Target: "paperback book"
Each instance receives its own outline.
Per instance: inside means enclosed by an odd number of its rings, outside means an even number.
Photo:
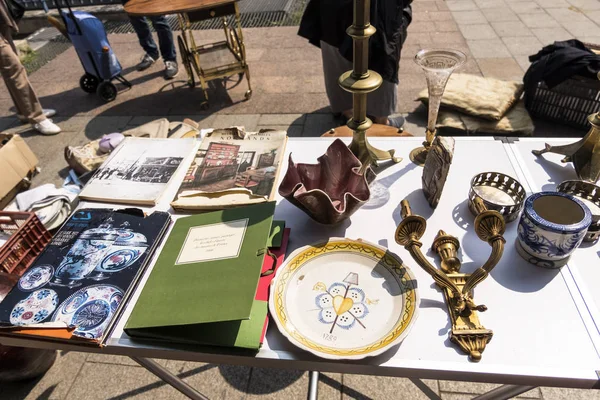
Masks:
[[[75,212],[56,234],[50,243],[0,304],[0,333],[29,334],[58,339],[81,339],[101,345],[130,295],[170,222],[170,214],[163,212],[155,212],[145,217],[140,209],[113,210],[109,209],[82,209]]]
[[[220,209],[269,201],[274,199],[276,189],[275,184],[279,175],[287,141],[286,131],[263,131],[255,133],[247,133],[239,128],[216,129],[205,136],[185,176],[177,194],[171,205],[176,210],[184,211]]]
[[[79,197],[86,200],[143,205],[155,205],[173,177],[180,168],[189,162],[195,149],[196,139],[156,139],[128,137],[112,152],[110,156],[96,172],[81,192]]]

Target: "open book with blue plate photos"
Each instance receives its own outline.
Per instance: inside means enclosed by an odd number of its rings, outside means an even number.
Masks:
[[[56,340],[83,339],[92,343],[101,345],[129,297],[171,221],[169,213],[155,212],[145,217],[140,209],[82,209],[75,212],[56,234],[52,240],[32,265],[21,277],[15,286],[0,304],[0,334],[36,335]]]

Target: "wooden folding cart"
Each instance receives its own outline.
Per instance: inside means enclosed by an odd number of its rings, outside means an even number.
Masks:
[[[204,93],[204,100],[201,104],[202,110],[209,107],[207,90],[209,81],[239,75],[240,79],[245,75],[248,83],[248,89],[245,93],[246,100],[251,98],[252,92],[248,64],[247,64],[239,10],[237,0],[129,0],[125,6],[125,11],[129,14],[135,16],[151,16],[173,14],[178,14],[181,32],[177,39],[182,62],[188,77],[188,83],[192,88],[196,86],[196,75]],[[192,31],[192,23],[220,17],[225,35],[225,40],[197,46]],[[228,17],[234,15],[234,23],[230,24]]]

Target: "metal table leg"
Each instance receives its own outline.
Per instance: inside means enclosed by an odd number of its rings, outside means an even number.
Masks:
[[[317,400],[318,398],[318,390],[319,372],[317,371],[309,371],[309,383],[307,399],[310,400]]]
[[[509,399],[516,396],[526,392],[535,388],[536,386],[507,385],[503,385],[486,393],[481,395],[474,398],[474,400],[502,400]]]
[[[146,369],[191,399],[196,400],[210,400],[205,396],[197,391],[178,377],[170,372],[152,359],[137,357],[129,357]]]

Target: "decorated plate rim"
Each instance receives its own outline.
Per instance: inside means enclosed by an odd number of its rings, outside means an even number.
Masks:
[[[72,299],[77,293],[86,289],[94,288],[100,286],[108,286],[112,287],[116,289],[124,295],[124,293],[122,289],[115,285],[106,283],[99,283],[80,288],[67,297],[64,301],[60,302],[56,308],[52,317],[50,321],[55,322],[60,310],[62,309],[62,306]],[[70,313],[64,315],[73,315],[74,312]],[[80,304],[83,305],[84,303]]]
[[[401,328],[400,333],[395,337],[389,340],[383,339],[382,343],[373,350],[368,350],[368,348],[358,349],[360,351],[352,350],[352,354],[334,354],[325,352],[308,346],[301,342],[295,337],[293,332],[288,331],[285,326],[286,322],[281,321],[281,317],[276,307],[277,287],[282,276],[288,268],[291,262],[300,254],[311,248],[323,247],[329,244],[338,242],[371,247],[389,255],[402,266],[409,279],[416,282],[416,278],[408,266],[406,266],[398,256],[386,248],[362,239],[352,239],[335,237],[298,248],[291,253],[277,271],[270,286],[269,306],[269,310],[273,319],[282,335],[286,337],[289,341],[297,347],[323,358],[336,360],[347,359],[362,359],[368,357],[376,356],[383,353],[404,340],[409,333],[417,318],[420,301],[417,285],[414,285],[412,292],[414,298],[412,302],[412,314],[404,328],[402,321],[393,327],[392,332]],[[402,300],[406,299],[405,293]],[[306,337],[302,339],[309,341]],[[322,348],[324,346],[315,345]],[[389,336],[389,332],[385,336]]]

